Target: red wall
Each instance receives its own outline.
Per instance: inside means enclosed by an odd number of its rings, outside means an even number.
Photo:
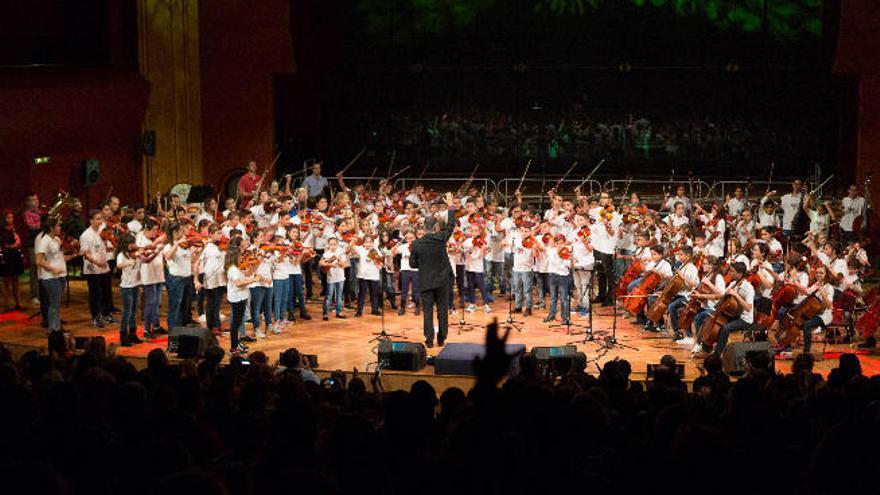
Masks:
[[[273,78],[275,74],[293,72],[294,66],[290,26],[290,2],[286,0],[261,0],[257,2],[238,0],[214,0],[199,2],[200,29],[203,172],[205,182],[217,186],[222,178],[232,169],[244,167],[250,158],[256,158],[261,168],[271,162],[275,154],[275,118],[273,108]]]
[[[148,93],[148,85],[135,71],[124,69],[12,69],[0,72],[0,158],[4,170],[3,179],[0,183],[0,204],[18,209],[29,191],[37,192],[45,202],[58,188],[88,201],[89,208],[105,196],[111,183],[123,202],[140,201],[142,196],[141,163],[138,146]],[[89,157],[100,160],[101,179],[97,185],[87,189],[83,184],[81,162]],[[32,162],[35,156],[51,155],[51,163],[37,166]]]

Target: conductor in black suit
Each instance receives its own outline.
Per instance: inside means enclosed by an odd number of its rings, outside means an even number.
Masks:
[[[449,280],[453,276],[447,252],[447,243],[453,232],[455,223],[453,197],[452,193],[446,193],[444,200],[447,206],[447,217],[445,222],[429,218],[426,226],[430,232],[413,242],[410,265],[419,270],[419,284],[423,318],[424,332],[427,348],[433,347],[434,338],[433,315],[434,306],[437,306],[439,331],[437,337],[438,345],[443,346],[447,337],[448,327],[449,296],[448,292]]]

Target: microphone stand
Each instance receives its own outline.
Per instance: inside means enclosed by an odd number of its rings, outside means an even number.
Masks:
[[[384,295],[384,290],[380,284],[379,293],[380,321],[380,328],[379,332],[373,332],[374,337],[368,341],[370,343],[381,340],[389,340],[392,338],[396,338],[400,339],[405,338],[404,335],[387,332],[385,326],[385,318]],[[380,281],[384,283],[384,280]]]
[[[617,347],[628,349],[635,351],[639,351],[639,349],[633,346],[619,342],[616,337],[617,323],[617,296],[615,292],[613,299],[613,306],[612,331],[611,335],[606,335],[602,342],[601,347],[605,349],[611,349]],[[612,263],[615,264],[617,257],[617,250],[615,249],[613,254]],[[614,285],[616,288],[616,279]]]
[[[511,281],[508,279],[508,315],[505,324],[506,328],[514,328],[517,332],[522,333],[523,329],[521,324],[525,321],[515,320],[513,316],[513,312],[514,296],[511,289],[512,285]],[[511,242],[508,249],[512,260],[514,255],[513,250],[513,245]],[[513,273],[512,266],[511,267],[511,274]],[[520,311],[524,311],[522,307]]]
[[[458,331],[458,335],[460,335],[462,331],[471,331],[478,326],[477,325],[465,322],[465,315],[467,311],[463,302],[466,298],[460,292],[463,288],[463,284],[459,289],[460,313],[460,317],[458,325],[457,323]]]

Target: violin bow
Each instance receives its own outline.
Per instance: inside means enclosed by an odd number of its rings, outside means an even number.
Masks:
[[[518,183],[515,193],[520,191],[530,167],[531,163],[532,163],[532,159],[530,158],[527,162],[525,169]]]
[[[580,162],[576,159],[571,165],[564,175],[559,179],[558,179],[556,183],[550,190],[555,192],[560,185],[570,174],[578,164]]]
[[[480,164],[481,163],[477,162],[469,177],[463,185],[456,191],[455,196],[457,196],[468,189],[474,178],[476,173],[479,168]]]
[[[344,175],[345,172],[360,159],[367,150],[367,147],[363,147],[338,174]]]
[[[605,163],[606,159],[604,158],[600,160],[600,161],[577,187],[578,189],[588,182],[599,168]]]

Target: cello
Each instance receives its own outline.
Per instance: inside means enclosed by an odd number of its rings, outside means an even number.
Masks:
[[[768,330],[776,320],[776,316],[781,308],[791,304],[798,295],[798,289],[792,284],[786,283],[776,289],[772,295],[771,302],[772,300],[771,310],[768,315],[756,316],[756,323]]]
[[[658,296],[648,308],[645,313],[647,319],[655,325],[659,323],[663,316],[667,311],[668,306],[676,299],[678,293],[686,287],[686,282],[681,273],[682,268],[687,264],[683,264],[676,272],[667,282],[663,287]],[[702,255],[697,255],[692,261],[695,266],[700,260]]]
[[[706,345],[714,345],[717,340],[721,327],[737,317],[741,314],[743,309],[735,297],[730,294],[725,294],[719,300],[714,309],[713,313],[706,319],[698,331],[700,337],[699,341]],[[736,291],[746,279],[743,277],[736,282],[732,289]]]
[[[644,309],[647,303],[647,296],[655,291],[660,285],[662,280],[659,274],[654,271],[650,271],[642,281],[632,292],[624,304],[624,309],[632,315],[636,315]]]
[[[780,322],[779,328],[775,334],[775,340],[777,344],[786,347],[790,346],[797,341],[802,332],[803,326],[805,322],[819,315],[824,311],[825,307],[823,302],[819,297],[815,291],[792,308]]]
[[[690,328],[694,321],[695,317],[702,307],[700,298],[691,297],[688,302],[679,312],[679,316],[678,320],[679,328],[684,329]],[[711,272],[701,281],[694,293],[707,295],[713,293],[714,291],[711,285],[718,272],[717,268],[713,268]]]
[[[615,294],[620,295],[617,297],[622,297],[626,292],[627,287],[644,271],[644,266],[642,260],[638,259],[631,264],[629,266],[618,281]]]

